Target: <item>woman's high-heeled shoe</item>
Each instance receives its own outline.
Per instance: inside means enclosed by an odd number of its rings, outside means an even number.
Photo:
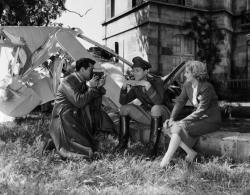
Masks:
[[[195,152],[190,153],[186,155],[185,160],[186,161],[189,163],[192,163],[195,159],[197,156],[197,152],[193,151]]]

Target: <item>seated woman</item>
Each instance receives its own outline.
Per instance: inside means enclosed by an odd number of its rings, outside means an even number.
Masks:
[[[185,73],[186,81],[184,84],[182,91],[180,95],[177,99],[174,107],[171,114],[170,119],[165,121],[164,125],[166,132],[170,128],[170,132],[167,133],[171,138],[167,151],[159,166],[164,167],[168,166],[175,152],[179,146],[187,153],[186,160],[191,163],[197,154],[192,148],[197,140],[199,136],[218,130],[220,126],[221,120],[220,110],[219,109],[217,100],[218,100],[217,96],[213,87],[207,80],[208,79],[207,68],[205,64],[201,62],[197,61],[188,61],[185,65]],[[183,108],[188,99],[196,109],[189,115],[183,119],[179,121],[175,121],[182,108]]]

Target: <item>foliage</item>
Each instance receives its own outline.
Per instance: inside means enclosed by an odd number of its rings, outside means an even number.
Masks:
[[[0,194],[106,194],[210,194],[241,194],[244,192],[248,195],[250,180],[250,166],[248,163],[238,164],[232,164],[231,159],[219,159],[218,157],[202,158],[192,166],[188,167],[180,157],[175,158],[175,166],[169,168],[165,170],[159,168],[159,164],[162,156],[160,156],[153,161],[149,161],[144,155],[147,149],[143,146],[139,144],[130,143],[130,148],[125,153],[115,154],[111,152],[117,141],[115,138],[109,135],[102,134],[97,137],[100,142],[101,157],[93,161],[80,160],[76,161],[62,161],[55,152],[48,152],[45,156],[41,156],[39,150],[42,144],[40,137],[41,134],[47,132],[49,124],[49,116],[47,117],[32,119],[27,118],[19,121],[20,125],[1,125],[0,138],[6,144],[0,144]]]
[[[215,65],[221,61],[220,55],[220,51],[218,47],[218,44],[223,40],[225,35],[224,34],[222,30],[220,30],[214,20],[213,20],[207,16],[201,15],[197,15],[192,17],[190,22],[185,23],[185,29],[189,29],[187,36],[192,37],[195,41],[197,43],[198,49],[197,55],[198,59],[199,60],[206,63],[208,68],[209,75],[211,75]]]
[[[42,26],[46,26],[50,25],[52,20],[54,20],[59,16],[61,15],[62,11],[66,10],[65,6],[64,8],[65,0],[1,0],[0,3],[0,12],[1,16],[0,19],[1,25],[21,25]]]

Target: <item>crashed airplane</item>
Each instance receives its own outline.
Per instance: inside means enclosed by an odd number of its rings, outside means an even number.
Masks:
[[[107,92],[107,97],[110,97],[115,106],[119,106],[117,92],[116,92],[121,84],[122,72],[129,68],[130,63],[123,59],[122,59],[127,65],[101,59],[96,57],[86,50],[79,40],[80,37],[96,45],[100,45],[85,37],[78,30],[50,27],[17,27],[7,26],[0,28],[0,57],[1,65],[0,88],[0,111],[9,116],[18,117],[28,114],[30,112],[37,106],[53,100],[55,96],[56,90],[60,81],[62,71],[64,67],[70,65],[75,61],[82,57],[92,58],[98,62],[95,68],[104,70],[109,77],[106,84]]]
[[[117,93],[121,88],[123,76],[130,70],[131,63],[121,57],[108,48],[84,36],[79,29],[70,29],[55,27],[12,26],[0,27],[0,58],[1,64],[0,87],[0,111],[9,116],[16,117],[24,116],[33,110],[37,106],[53,100],[62,75],[62,71],[73,64],[78,58],[87,57],[93,59],[97,62],[94,68],[103,70],[108,77],[105,86],[107,93],[104,99],[115,108],[119,108],[119,94]],[[82,44],[82,40],[92,44],[97,48],[99,48],[99,52],[104,52],[109,59],[100,58],[95,52],[88,51]],[[166,83],[177,75],[181,66],[165,78]],[[118,59],[123,63],[116,62],[119,60],[112,60],[112,58]]]

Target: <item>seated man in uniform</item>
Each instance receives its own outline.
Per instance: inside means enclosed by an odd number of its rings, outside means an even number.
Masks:
[[[101,108],[101,99],[103,94],[105,94],[105,90],[103,86],[105,82],[105,76],[99,79],[95,75],[93,78],[93,68],[95,61],[88,58],[83,58],[76,61],[76,72],[73,73],[64,78],[58,88],[52,113],[52,120],[50,126],[50,136],[51,136],[58,153],[65,158],[76,158],[80,157],[89,158],[93,157],[93,153],[97,148],[97,143],[94,138],[94,133],[101,125],[101,119],[105,118],[105,124],[109,123],[111,128],[114,128],[112,121],[108,116]],[[89,82],[89,86],[85,85],[88,80]]]
[[[168,115],[169,115],[169,111],[167,107],[163,105],[164,91],[163,82],[160,77],[153,76],[149,74],[149,70],[151,66],[148,62],[144,60],[140,57],[136,57],[132,59],[133,65],[133,72],[134,80],[125,80],[121,89],[120,94],[120,104],[122,105],[120,109],[120,122],[119,139],[119,143],[116,148],[118,150],[123,150],[127,147],[129,135],[129,119],[132,119],[142,124],[151,125],[150,138],[150,145],[149,156],[155,156],[157,151],[157,146],[159,139],[163,122],[163,120],[166,120]],[[137,98],[141,101],[141,105],[137,105],[130,103],[132,101]],[[128,86],[130,86],[130,90],[128,90]]]

